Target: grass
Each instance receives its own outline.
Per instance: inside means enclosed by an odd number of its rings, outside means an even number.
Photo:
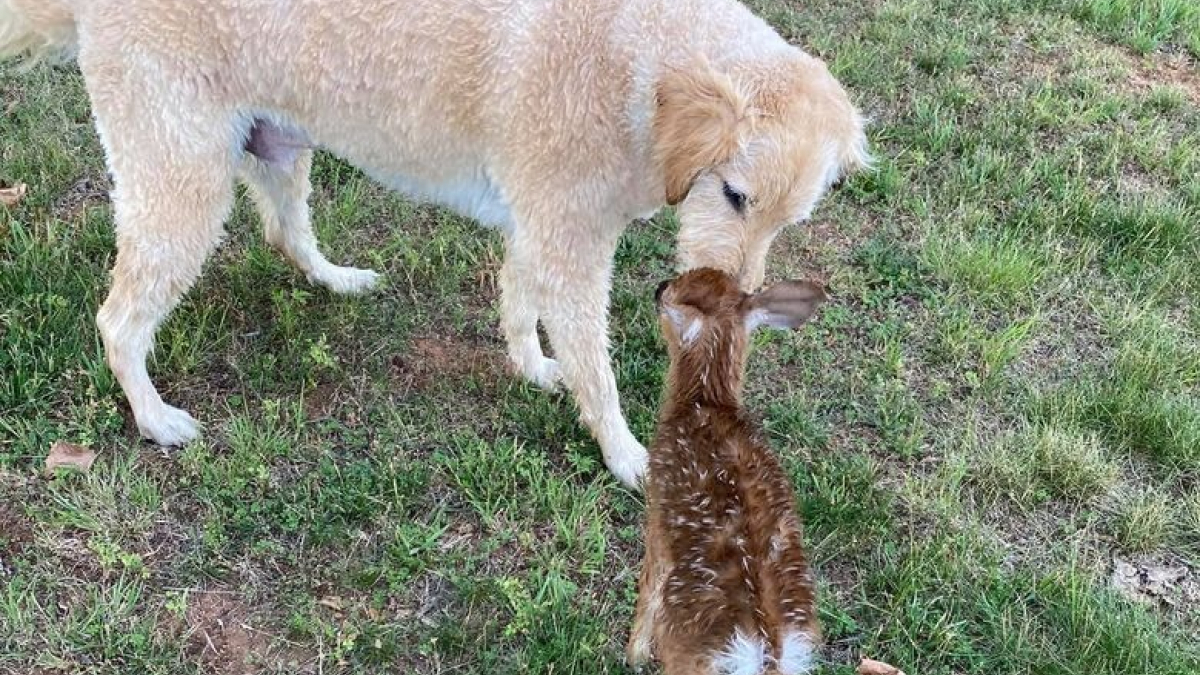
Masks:
[[[1200,55],[1200,11],[1195,4],[1184,0],[1082,0],[1077,4],[1076,14],[1085,22],[1120,40],[1141,53],[1150,53],[1165,43],[1177,42],[1190,49],[1193,55]]]
[[[1193,301],[1200,291],[1200,100],[1185,73],[1198,67],[1197,13],[1188,3],[1081,0],[844,3],[755,0],[751,5],[786,35],[826,59],[869,114],[878,170],[857,176],[820,208],[812,224],[784,233],[771,256],[770,275],[822,273],[837,296],[803,332],[759,338],[750,366],[748,399],[793,478],[821,590],[820,611],[827,638],[821,673],[847,674],[863,654],[923,674],[1196,673],[1200,612],[1182,596],[1149,605],[1128,600],[1109,585],[1114,563],[1183,565],[1192,584],[1200,573],[1200,316]],[[312,203],[317,231],[332,259],[385,271],[389,283],[371,298],[343,298],[312,287],[264,244],[248,201],[240,196],[225,243],[192,293],[162,329],[151,369],[165,396],[206,422],[203,440],[168,455],[138,441],[123,397],[106,367],[92,319],[106,289],[115,248],[102,157],[76,71],[41,67],[24,74],[0,69],[0,180],[29,184],[26,201],[0,218],[0,673],[620,673],[639,564],[641,501],[609,478],[568,397],[535,391],[506,374],[496,306],[499,237],[445,211],[392,196],[340,161],[319,155]],[[613,302],[614,355],[626,413],[640,438],[652,432],[665,358],[652,316],[651,283],[669,273],[676,222],[669,211],[627,233],[618,254]],[[56,439],[87,444],[101,453],[91,473],[43,477],[39,462]]]
[[[1172,521],[1171,506],[1164,495],[1148,490],[1139,494],[1126,496],[1119,505],[1115,515],[1114,528],[1117,541],[1127,550],[1138,552],[1150,551],[1162,546],[1168,537]]]

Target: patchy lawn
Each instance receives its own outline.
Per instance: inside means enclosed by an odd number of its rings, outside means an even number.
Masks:
[[[786,35],[827,59],[870,116],[878,170],[857,177],[775,246],[769,275],[809,274],[828,279],[837,297],[804,332],[762,337],[752,358],[749,400],[794,476],[822,589],[826,673],[850,673],[860,654],[896,663],[912,675],[1200,673],[1200,262],[1200,9],[1186,0],[1002,0],[857,2],[758,0],[751,4]],[[77,71],[42,67],[25,74],[0,69],[0,181],[30,185],[20,206],[0,210],[0,673],[618,673],[634,600],[641,502],[610,479],[567,398],[540,392],[506,375],[495,307],[499,238],[443,210],[404,202],[327,155],[315,167],[314,223],[332,259],[386,271],[387,286],[368,298],[340,298],[310,286],[265,245],[248,203],[240,197],[228,238],[201,282],[161,332],[152,371],[165,396],[207,424],[204,439],[169,455],[139,441],[121,393],[106,368],[93,321],[115,252],[102,159]],[[666,214],[630,229],[619,252],[613,316],[618,379],[635,433],[650,437],[666,359],[652,317],[651,289],[669,271],[675,222]],[[41,476],[43,458],[56,439],[89,445],[101,454],[88,475]]]

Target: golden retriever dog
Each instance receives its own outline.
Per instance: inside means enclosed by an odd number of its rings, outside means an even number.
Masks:
[[[707,266],[727,271],[748,291],[762,284],[767,249],[784,224],[805,220],[833,182],[868,160],[860,115],[822,62],[793,46],[735,0],[0,0],[0,56],[65,54],[78,60],[114,184],[112,196],[118,248],[111,289],[96,318],[109,364],[124,390],[141,434],[163,445],[182,445],[199,434],[192,416],[162,401],[145,368],[157,327],[201,273],[202,264],[221,240],[238,179],[247,185],[262,217],[266,239],[312,281],[339,293],[365,292],[378,281],[375,272],[334,265],[320,252],[309,222],[309,174],[313,148],[324,148],[408,195],[440,203],[503,232],[506,256],[500,273],[502,328],[512,363],[523,376],[546,388],[562,382],[571,390],[611,472],[626,485],[637,486],[648,457],[622,415],[609,353],[607,315],[614,251],[626,225],[669,204],[677,206],[679,269]],[[543,322],[555,359],[544,354],[536,328]]]

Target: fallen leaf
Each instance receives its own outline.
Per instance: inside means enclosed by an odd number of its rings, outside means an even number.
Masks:
[[[88,447],[73,444],[61,441],[57,441],[51,448],[46,458],[45,467],[45,475],[52,475],[56,469],[63,467],[76,469],[85,472],[89,470],[96,457],[96,453]]]
[[[344,606],[342,598],[338,596],[326,596],[318,600],[318,604],[336,612],[340,612],[344,611]]]
[[[0,188],[0,204],[7,206],[15,206],[25,196],[27,189],[26,183],[19,183],[11,187]]]
[[[865,658],[862,658],[857,670],[858,675],[905,675],[905,673],[897,668],[886,663]]]

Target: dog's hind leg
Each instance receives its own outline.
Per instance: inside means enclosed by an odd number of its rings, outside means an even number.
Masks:
[[[377,285],[379,275],[373,271],[334,265],[322,254],[312,230],[308,200],[311,191],[310,174],[312,151],[307,149],[289,151],[276,148],[271,135],[287,133],[264,122],[256,122],[251,131],[249,150],[243,161],[240,174],[258,208],[263,223],[265,240],[286,256],[311,282],[320,284],[337,293],[362,293]]]
[[[223,223],[231,209],[240,133],[235,115],[170,99],[164,81],[138,81],[137,71],[109,62],[100,66],[81,58],[99,132],[114,181],[112,196],[117,252],[110,291],[96,318],[110,368],[126,394],[141,434],[163,445],[182,445],[199,434],[197,424],[188,413],[165,403],[149,378],[145,360],[153,346],[156,329],[198,277],[205,261],[223,236]],[[184,115],[170,110],[187,110]]]

